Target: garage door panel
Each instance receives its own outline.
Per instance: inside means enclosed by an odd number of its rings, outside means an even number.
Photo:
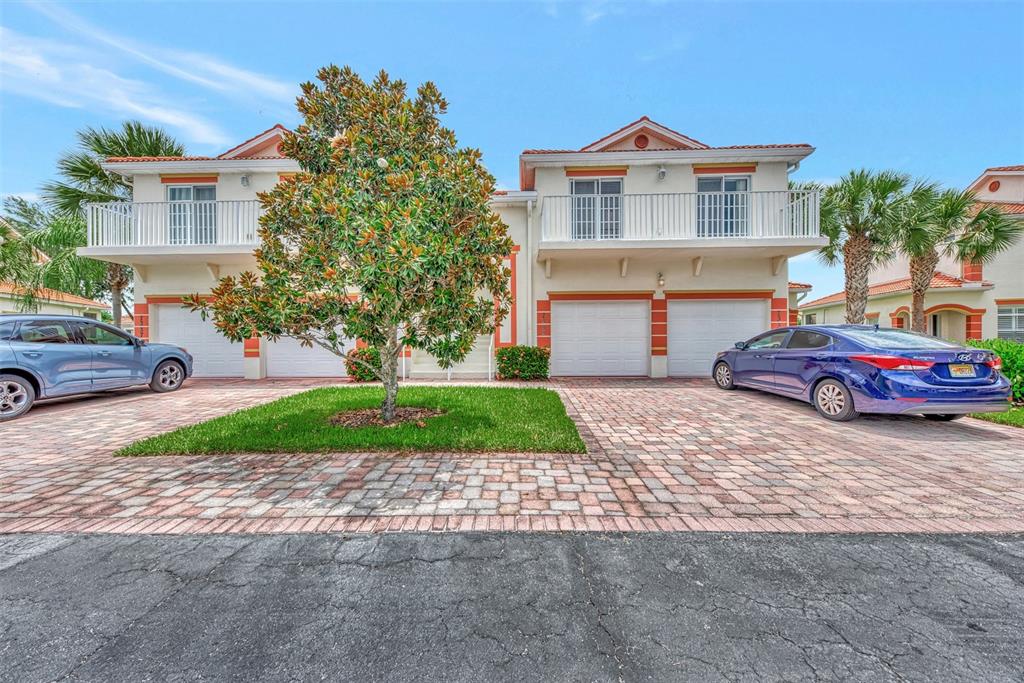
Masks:
[[[178,305],[168,304],[156,305],[156,337],[154,341],[178,345],[187,349],[194,359],[194,377],[240,377],[244,375],[244,356],[242,344],[232,342],[218,332],[211,319],[203,320],[199,312],[191,311]]]
[[[553,302],[551,312],[551,374],[567,376],[635,376],[648,374],[649,356],[649,301],[611,301]]]
[[[712,360],[718,352],[732,347],[735,342],[748,339],[766,330],[768,326],[768,302],[759,300],[700,300],[670,301],[668,305],[668,372],[670,376],[709,376]]]
[[[265,341],[266,349],[267,377],[343,377],[347,375],[344,359],[320,346],[304,347],[298,339],[282,337],[275,342]],[[343,346],[346,351],[353,347],[349,340],[345,340]]]

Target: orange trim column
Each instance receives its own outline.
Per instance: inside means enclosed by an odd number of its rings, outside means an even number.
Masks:
[[[537,347],[551,348],[551,302],[547,299],[538,299],[536,303]]]
[[[134,328],[135,336],[146,341],[150,341],[149,330],[149,307],[148,303],[135,303],[133,308]]]
[[[798,325],[798,311],[795,309],[790,309],[789,314],[789,325],[794,326]]]
[[[245,379],[252,380],[258,380],[266,377],[266,365],[264,354],[267,344],[263,344],[261,338],[257,336],[243,340],[243,369]]]
[[[652,298],[650,306],[650,340],[651,346],[650,377],[666,377],[668,373],[667,362],[667,298]]]
[[[898,329],[902,329],[904,321],[903,317],[899,315],[890,315],[890,321],[892,327]]]
[[[781,328],[789,325],[788,297],[773,297],[771,300],[771,329]]]
[[[973,282],[981,282],[983,279],[983,268],[981,263],[975,262],[970,262],[964,261],[961,266],[963,280]]]
[[[983,339],[983,316],[980,314],[971,314],[966,316],[966,335],[967,339]]]

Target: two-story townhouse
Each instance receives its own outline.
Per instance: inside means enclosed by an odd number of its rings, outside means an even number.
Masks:
[[[925,297],[928,330],[931,334],[957,341],[994,337],[1024,341],[1024,239],[986,264],[961,263],[948,257],[942,258]],[[870,276],[869,296],[866,314],[868,321],[903,328],[909,327],[911,298],[908,260],[904,257],[897,257],[873,270]],[[1024,165],[987,168],[969,187],[983,204],[996,206],[1013,220],[1024,220]],[[842,323],[845,318],[845,292],[840,292],[816,299],[799,306],[803,323]]]
[[[715,352],[768,328],[789,325],[791,294],[786,260],[821,246],[817,193],[788,189],[789,175],[814,149],[806,144],[711,147],[644,117],[582,148],[570,150],[526,150],[520,157],[520,189],[496,192],[491,203],[507,225],[516,248],[509,258],[514,306],[493,337],[481,339],[472,355],[452,373],[465,376],[486,374],[495,348],[515,343],[550,347],[553,375],[706,376]],[[233,345],[218,334],[211,323],[180,307],[183,294],[209,291],[219,276],[253,268],[259,205],[254,196],[299,168],[278,149],[284,127],[276,126],[217,157],[109,158],[104,167],[132,179],[135,200],[129,205],[96,205],[89,209],[89,244],[81,254],[132,265],[136,271],[136,333],[146,339],[182,343],[196,358],[196,375],[262,377],[345,374],[336,356],[290,341],[251,340]],[[406,376],[435,376],[442,372],[427,354],[413,350],[406,359]]]

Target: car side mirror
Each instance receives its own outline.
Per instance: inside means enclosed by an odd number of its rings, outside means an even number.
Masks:
[[[146,343],[143,339],[133,336],[132,338],[134,346],[138,347],[139,348],[143,347]]]
[[[747,343],[743,341],[739,341],[734,344],[734,345],[736,349],[741,350],[745,350],[747,347]]]

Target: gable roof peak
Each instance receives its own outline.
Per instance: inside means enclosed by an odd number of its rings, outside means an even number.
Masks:
[[[276,150],[277,143],[272,142],[290,130],[279,123],[241,143],[219,155],[217,159],[247,158],[258,155],[263,156],[281,156]],[[264,154],[269,150],[272,154]]]
[[[649,117],[645,115],[622,127],[583,147],[579,151],[585,152],[630,149],[647,149],[650,145],[650,137],[655,137],[659,144],[653,147],[659,149],[709,149],[708,145],[654,121]]]

